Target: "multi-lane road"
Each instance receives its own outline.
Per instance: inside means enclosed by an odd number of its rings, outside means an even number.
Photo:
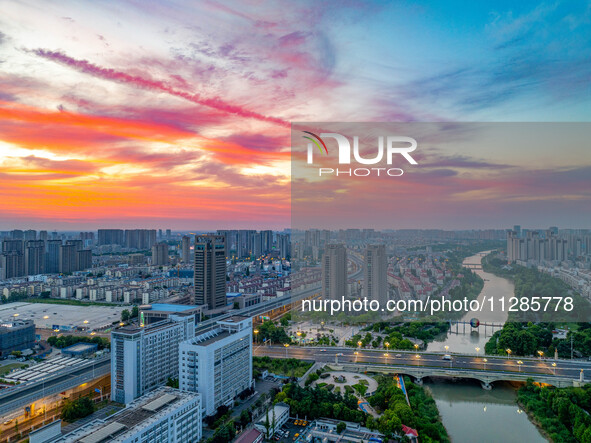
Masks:
[[[287,348],[280,346],[256,346],[254,350],[254,356],[267,356],[277,358],[294,358],[319,362],[346,364],[350,363],[395,366],[405,366],[415,368],[435,368],[460,371],[464,370],[509,373],[531,374],[535,380],[535,375],[544,376],[568,377],[574,379],[579,379],[581,369],[583,369],[585,379],[591,378],[591,362],[576,360],[562,360],[544,359],[474,355],[451,354],[451,360],[443,359],[444,355],[440,353],[374,350],[330,347],[309,347],[291,346]]]
[[[25,406],[41,398],[64,391],[110,373],[111,365],[110,353],[108,355],[93,360],[89,360],[87,364],[82,367],[78,367],[72,370],[65,370],[48,377],[44,380],[28,383],[10,388],[0,391],[0,416],[4,416],[8,413]]]

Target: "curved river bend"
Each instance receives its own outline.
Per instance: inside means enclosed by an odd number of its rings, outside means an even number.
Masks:
[[[510,384],[496,383],[491,391],[483,390],[478,382],[464,381],[456,382],[444,380],[438,380],[425,385],[430,389],[440,411],[443,423],[454,443],[492,442],[543,442],[547,441],[518,406],[515,401],[516,396],[515,389]],[[450,334],[443,340],[431,342],[426,349],[432,351],[443,351],[445,346],[449,346],[449,352],[475,353],[478,346],[483,354],[485,345],[493,331],[481,327],[479,332],[470,333],[470,328],[466,327],[466,334]],[[484,287],[478,299],[493,296],[497,298],[508,298],[514,295],[514,284],[503,278],[479,270],[475,272],[484,280]],[[507,319],[507,314],[502,312],[482,312],[481,317],[496,323],[504,323]],[[480,263],[482,257],[478,254],[465,259],[463,263]],[[472,316],[468,313],[462,320],[469,321]]]

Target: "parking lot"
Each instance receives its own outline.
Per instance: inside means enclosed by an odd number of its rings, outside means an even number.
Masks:
[[[64,330],[77,327],[92,330],[110,326],[114,322],[119,320],[124,309],[131,309],[127,306],[98,306],[94,305],[84,306],[57,304],[33,303],[16,302],[5,304],[0,306],[0,319],[4,322],[8,322],[15,319],[22,320],[34,320],[36,327],[52,329],[57,326]]]
[[[282,426],[281,431],[286,431],[283,434],[287,433],[287,435],[279,435],[282,433],[278,431],[272,439],[279,442],[288,443],[292,443],[298,439],[303,442],[303,437],[311,423],[310,421],[306,421],[302,419],[293,419],[291,418]]]

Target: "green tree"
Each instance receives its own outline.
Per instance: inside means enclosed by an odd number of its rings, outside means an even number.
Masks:
[[[130,318],[130,314],[129,310],[125,309],[121,312],[121,321],[123,322],[127,322]]]
[[[179,387],[179,379],[177,378],[168,377],[166,385],[170,387],[172,387],[178,389]]]
[[[339,435],[340,434],[346,429],[346,423],[342,422],[339,422],[337,425],[336,431]]]

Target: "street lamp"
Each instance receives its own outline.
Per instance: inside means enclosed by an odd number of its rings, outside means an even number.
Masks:
[[[486,366],[487,360],[485,357],[483,360],[483,370],[486,370]]]
[[[479,354],[480,349],[481,348],[477,347],[475,348],[477,357],[478,357],[478,352]]]
[[[518,367],[518,371],[521,372],[521,365],[524,363],[520,360],[517,361]]]
[[[260,332],[259,331],[258,329],[254,329],[254,331],[253,331],[255,335],[255,340],[258,344],[258,335],[256,335]]]
[[[418,351],[419,347],[419,345],[418,344],[414,344],[415,350]]]
[[[557,365],[554,361],[552,364],[554,372],[554,375],[556,375],[556,367]]]
[[[449,346],[447,345],[445,346],[444,347],[447,354],[448,352]]]
[[[357,363],[358,356],[359,352],[355,351],[354,353],[355,357],[355,363]]]
[[[386,347],[388,353],[389,350],[389,346],[390,346],[389,342],[385,342],[384,344]]]
[[[362,344],[361,340],[360,342],[359,340],[357,344],[360,349],[362,345]]]
[[[544,352],[539,350],[539,351],[536,352],[539,354],[540,360],[541,360],[544,353]]]
[[[507,348],[506,350],[507,354],[507,355],[508,360],[512,351],[510,350],[512,349]]]
[[[420,366],[420,355],[418,354],[416,354],[417,362],[418,362],[418,366]]]
[[[287,343],[284,344],[286,353],[286,359],[288,356],[288,350],[289,344]]]

